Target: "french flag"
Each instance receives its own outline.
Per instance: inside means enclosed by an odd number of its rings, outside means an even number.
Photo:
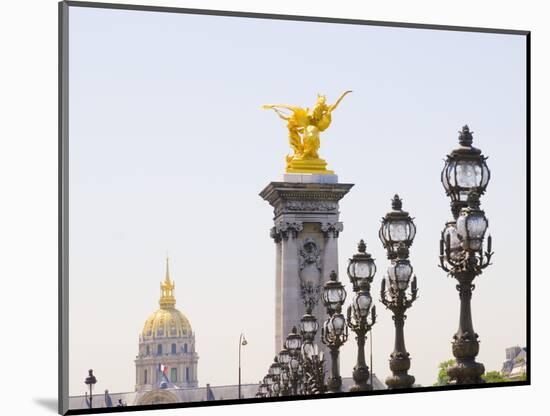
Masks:
[[[159,364],[158,366],[158,370],[162,373],[166,375],[168,371],[168,367],[162,364]]]

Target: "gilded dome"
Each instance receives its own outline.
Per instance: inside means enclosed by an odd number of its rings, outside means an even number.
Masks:
[[[161,308],[153,313],[146,321],[143,328],[142,335],[143,339],[159,338],[166,337],[179,337],[191,335],[192,329],[188,319],[178,310],[174,308],[168,309]]]
[[[175,284],[170,278],[168,260],[167,258],[166,267],[166,278],[160,283],[161,295],[159,302],[160,308],[146,319],[142,332],[142,339],[151,339],[169,337],[177,337],[188,336],[192,334],[192,329],[189,321],[186,316],[175,307],[176,301],[174,296]]]

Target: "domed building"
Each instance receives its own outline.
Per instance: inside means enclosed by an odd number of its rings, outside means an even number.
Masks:
[[[166,264],[166,276],[160,285],[161,293],[159,304],[160,308],[146,320],[139,338],[139,351],[135,361],[136,369],[136,392],[168,388],[191,388],[198,387],[197,370],[198,356],[195,350],[195,337],[190,322],[184,314],[175,308],[176,300],[174,295],[175,285],[170,276],[168,258]]]

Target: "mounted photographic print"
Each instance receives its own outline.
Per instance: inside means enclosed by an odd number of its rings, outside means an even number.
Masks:
[[[72,414],[329,398],[407,393],[437,394],[441,390],[529,385],[529,32],[352,20],[67,1],[60,3],[60,357],[59,413]]]

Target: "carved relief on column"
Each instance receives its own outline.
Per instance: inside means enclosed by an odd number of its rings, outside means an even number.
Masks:
[[[322,270],[321,261],[321,253],[318,245],[314,239],[308,237],[303,242],[302,246],[299,250],[299,271],[301,296],[306,309],[310,310],[314,308],[319,299],[321,288],[321,274]]]
[[[343,231],[343,223],[341,222],[323,222],[325,223],[321,223],[321,230],[326,238],[332,237],[334,238],[338,238],[340,232]]]
[[[276,228],[275,226],[270,229],[270,237],[273,239],[276,244],[280,243],[282,239],[281,233],[277,230],[277,226]]]
[[[303,230],[303,222],[293,222],[281,221],[275,225],[271,230],[270,234],[277,244],[281,239],[288,240],[289,237],[293,238],[297,238],[299,232]]]
[[[338,209],[338,203],[335,201],[311,200],[288,200],[281,203],[276,206],[274,211],[276,216],[284,212],[289,213],[317,212],[318,213],[336,213]]]

